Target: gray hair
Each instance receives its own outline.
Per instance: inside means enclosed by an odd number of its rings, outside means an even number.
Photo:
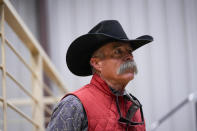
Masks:
[[[91,58],[101,58],[101,59],[105,58],[105,53],[104,55],[103,50],[99,49],[97,50],[93,53],[93,54]],[[98,71],[90,64],[92,72],[92,75]]]

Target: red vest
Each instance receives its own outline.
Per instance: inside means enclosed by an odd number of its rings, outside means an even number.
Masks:
[[[118,122],[119,116],[117,109],[116,102],[116,97],[111,91],[107,85],[99,76],[95,74],[92,79],[90,83],[90,84],[87,85],[78,90],[73,93],[72,94],[78,97],[82,103],[87,115],[88,121],[88,130],[91,131],[125,131],[126,127],[127,126]],[[126,113],[132,103],[128,101],[126,102],[123,98],[123,96],[119,96],[120,108],[120,109],[123,114],[123,116],[126,116]],[[128,131],[145,131],[145,125],[139,125],[135,126],[130,126],[128,127]],[[141,118],[139,108],[138,110],[135,114],[132,119],[132,121],[139,122],[141,122]]]

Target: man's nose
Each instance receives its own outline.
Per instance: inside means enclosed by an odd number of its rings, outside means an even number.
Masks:
[[[133,59],[133,55],[132,54],[128,54],[124,57],[124,61],[132,61]]]

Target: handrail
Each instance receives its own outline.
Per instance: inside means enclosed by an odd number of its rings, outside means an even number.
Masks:
[[[30,122],[34,125],[37,127],[35,128],[41,128],[37,125],[40,125],[38,123],[34,121],[22,112],[16,107],[12,104],[8,102],[7,101],[7,105],[14,110],[19,114],[22,116],[24,117],[22,118],[24,118]]]
[[[0,9],[1,7],[0,13],[1,17],[0,18],[0,28],[1,52],[2,58],[0,62],[0,70],[2,73],[2,96],[0,96],[0,107],[3,111],[3,131],[7,131],[7,122],[9,119],[7,113],[7,109],[8,107],[13,110],[33,125],[34,130],[45,131],[44,122],[49,121],[49,115],[44,119],[45,116],[44,113],[51,114],[53,110],[46,105],[53,104],[60,100],[61,96],[55,96],[53,93],[51,88],[44,81],[43,76],[44,72],[48,78],[57,85],[57,88],[64,94],[68,92],[66,88],[65,84],[62,78],[51,61],[38,42],[32,34],[19,16],[14,8],[8,0],[0,0]],[[11,73],[7,71],[6,59],[5,54],[7,53],[6,47],[10,48],[9,49],[25,67],[30,73],[30,76],[32,80],[32,90],[27,90],[23,83],[19,82],[16,77]],[[26,47],[30,54],[31,63],[28,63],[23,57],[17,49],[13,46],[14,42],[12,43],[6,38],[5,33],[4,24],[6,20],[8,25],[14,32]],[[8,77],[12,82],[14,82],[16,86],[26,94],[30,98],[16,98],[8,99],[6,95],[10,92],[7,89],[7,82]],[[30,117],[17,107],[23,105],[32,107],[32,116]],[[44,91],[50,95],[48,96],[44,96]]]
[[[171,110],[166,114],[158,120],[156,121],[151,124],[150,131],[154,131],[165,121],[175,113],[188,103],[190,102],[197,101],[197,92],[192,92],[194,93],[189,94],[187,98],[186,98],[180,103]]]
[[[31,66],[27,64],[23,58],[17,51],[10,43],[6,38],[5,41],[5,42],[8,46],[19,59],[25,66],[34,76],[35,77],[37,77],[38,79],[38,77],[31,67],[29,67]]]
[[[18,86],[18,88],[19,86],[22,91],[23,89],[23,93],[24,92],[36,102],[34,103],[38,103],[38,100],[34,97],[36,96],[33,96],[30,92],[25,89],[23,85],[16,80],[10,73],[6,72],[6,75],[15,82]]]
[[[54,65],[51,63],[49,58],[43,50],[39,43],[32,34],[27,27],[20,17],[17,13],[16,11],[9,1],[10,0],[0,0],[0,3],[2,3],[4,4],[5,12],[5,19],[11,28],[15,31],[18,36],[23,42],[26,46],[32,53],[33,54],[38,54],[38,53],[42,56],[43,60],[43,64],[44,68],[43,68],[47,74],[51,79],[55,80],[56,84],[60,87],[63,92],[67,92],[66,87],[64,83],[62,78],[61,78]]]

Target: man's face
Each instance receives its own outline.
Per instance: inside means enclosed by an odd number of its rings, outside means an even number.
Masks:
[[[132,49],[129,44],[129,43],[112,42],[105,45],[98,50],[102,51],[104,53],[104,57],[98,60],[99,68],[96,69],[98,70],[100,75],[104,80],[109,81],[112,83],[121,85],[126,86],[128,82],[134,78],[134,70],[130,68],[124,69],[125,66],[122,66],[125,63],[129,61],[133,61]],[[121,73],[120,68],[121,67],[123,67],[124,70]]]

